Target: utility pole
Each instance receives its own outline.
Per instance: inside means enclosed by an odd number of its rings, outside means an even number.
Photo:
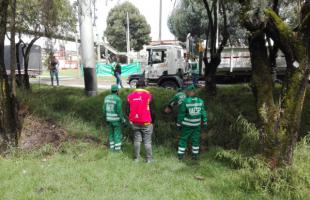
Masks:
[[[87,96],[93,96],[97,95],[97,81],[95,65],[94,41],[93,28],[92,11],[91,4],[92,0],[79,0],[79,16],[80,32],[82,56],[82,60],[84,75],[85,91]]]
[[[75,33],[75,42],[76,54],[78,61],[77,68],[78,66],[78,76],[80,79],[81,75],[81,61],[79,53],[80,53],[79,48],[78,37],[78,33]]]
[[[127,17],[126,21],[127,19],[127,32],[126,36],[127,42],[127,64],[131,63],[130,62],[130,56],[129,58],[130,50],[130,27],[129,16],[128,11],[126,17]]]
[[[216,31],[216,47],[218,50],[219,46],[219,12],[220,8],[219,10],[220,3],[218,2],[221,0],[217,0],[216,10],[217,14],[216,12],[217,21],[216,28],[217,26]]]
[[[162,36],[162,0],[160,0],[159,16],[159,39],[158,39],[161,44],[162,38],[161,39]]]

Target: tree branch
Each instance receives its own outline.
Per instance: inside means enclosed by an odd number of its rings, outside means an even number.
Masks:
[[[217,2],[220,0],[213,0],[212,8],[213,16],[213,29],[211,29],[211,49],[209,50],[211,50],[210,54],[211,52],[211,57],[213,57],[216,53],[217,44],[216,43],[218,35],[217,36],[218,25],[217,20],[218,22],[217,7]]]
[[[229,37],[229,33],[227,29],[228,26],[227,21],[227,17],[226,8],[223,2],[221,2],[221,8],[223,13],[224,25],[224,29],[222,34],[223,38],[220,45],[218,51],[217,49],[217,54],[220,55],[227,43]]]
[[[298,42],[294,36],[293,32],[272,9],[268,9],[264,12],[268,18],[267,19],[267,24],[265,30],[267,36],[271,38],[277,45],[289,60],[288,61],[292,63],[297,60],[299,63],[300,61],[301,57],[295,54],[297,53],[298,55],[298,51],[294,45],[298,45]]]
[[[306,30],[304,29],[310,28],[310,13],[308,14],[307,15],[302,21],[300,26],[301,28],[301,30]]]
[[[12,41],[11,37],[7,34],[9,33],[7,31],[6,34],[7,40],[8,38],[11,42]]]
[[[279,12],[279,0],[273,0],[273,3],[272,8],[274,12],[278,14]]]
[[[210,29],[213,30],[213,26],[214,22],[213,24],[212,12],[210,8],[209,4],[207,0],[203,0],[204,5],[207,11],[208,18],[210,26]]]

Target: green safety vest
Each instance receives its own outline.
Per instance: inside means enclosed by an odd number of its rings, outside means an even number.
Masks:
[[[178,93],[174,95],[174,97],[170,100],[169,105],[172,105],[170,106],[176,105],[180,106],[185,98],[186,98],[186,94],[183,92],[178,92]]]
[[[115,94],[112,94],[105,97],[103,105],[103,114],[106,119],[107,122],[113,122],[113,123],[117,122],[121,123],[121,122],[124,118],[124,116],[122,110],[122,102],[119,96]]]
[[[198,62],[190,60],[189,63],[189,64],[191,67],[191,73],[194,74],[199,74],[199,71]]]
[[[204,106],[204,101],[201,99],[197,97],[188,97],[186,98],[185,98],[179,109],[177,120],[178,124],[189,127],[196,127],[201,125],[201,122],[207,122],[207,113]]]

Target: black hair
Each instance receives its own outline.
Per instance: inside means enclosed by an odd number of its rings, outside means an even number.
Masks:
[[[137,88],[144,88],[146,86],[145,83],[144,79],[139,79],[136,85]]]

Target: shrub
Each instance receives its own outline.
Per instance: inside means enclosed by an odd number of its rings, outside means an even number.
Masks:
[[[237,120],[236,119],[236,123],[231,126],[231,131],[238,133],[237,135],[241,135],[241,138],[239,146],[239,151],[247,155],[254,155],[259,151],[259,147],[260,141],[259,132],[255,125],[255,124],[248,122],[243,116],[239,116]]]
[[[310,137],[306,137],[300,142],[295,151],[295,163],[291,166],[286,166],[275,169],[270,169],[269,167],[259,155],[253,156],[246,156],[234,150],[225,150],[221,148],[217,148],[214,154],[214,158],[219,161],[226,164],[231,167],[239,170],[243,178],[239,185],[247,192],[256,191],[270,193],[275,196],[279,197],[279,199],[304,199],[309,198],[308,191],[310,187],[310,174],[309,170],[310,166],[310,159],[308,155],[310,148]]]

